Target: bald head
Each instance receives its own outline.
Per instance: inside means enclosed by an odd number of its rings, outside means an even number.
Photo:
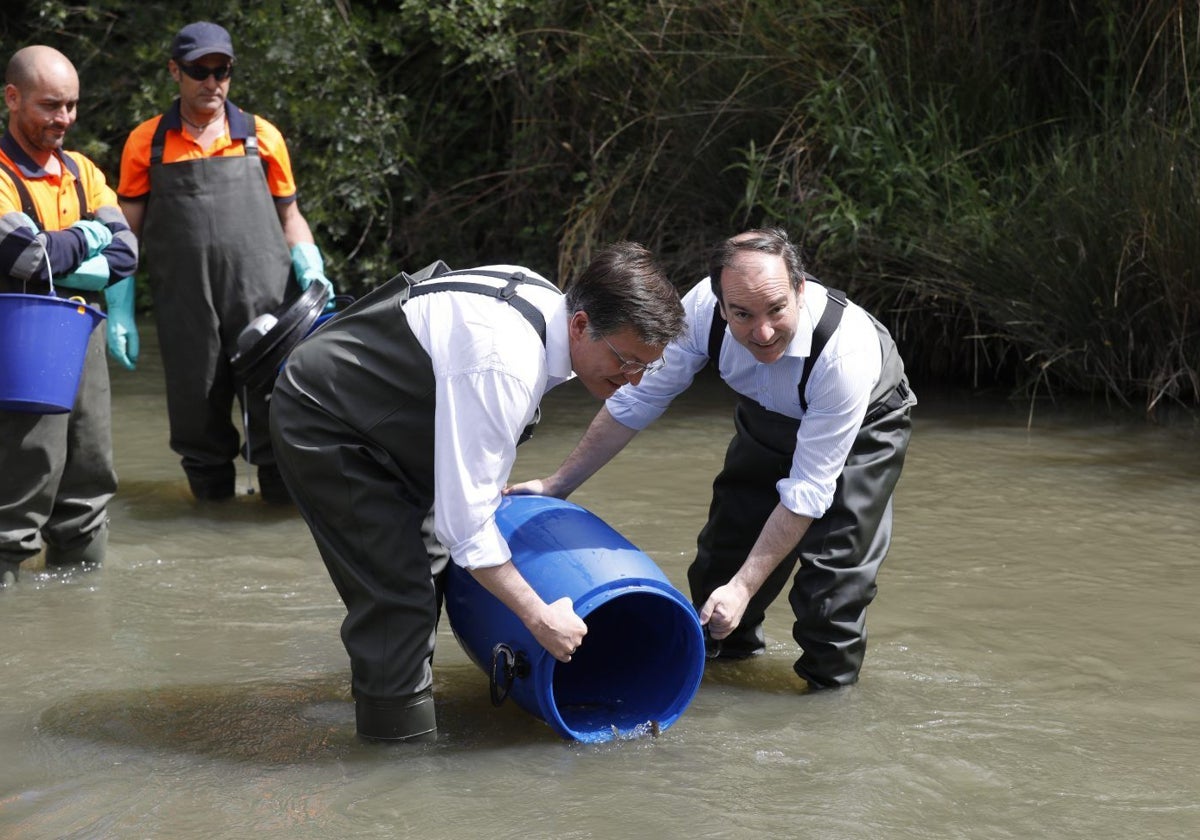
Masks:
[[[10,113],[9,130],[18,143],[35,161],[44,165],[55,151],[61,148],[66,132],[75,121],[79,95],[78,76],[72,63],[59,50],[43,45],[33,45],[18,50],[10,59],[6,70],[5,103]]]
[[[44,79],[67,78],[74,79],[77,85],[77,76],[74,66],[66,56],[52,47],[41,45],[32,45],[19,50],[11,57],[6,70],[6,84],[15,86],[19,91],[24,92]]]

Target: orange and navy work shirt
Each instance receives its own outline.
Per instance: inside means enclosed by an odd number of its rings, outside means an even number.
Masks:
[[[137,263],[136,242],[118,206],[116,197],[99,168],[83,154],[72,151],[57,151],[60,173],[51,173],[32,159],[9,133],[0,138],[0,277],[21,283],[47,283],[53,277],[61,277],[73,272],[88,255],[87,240],[81,231],[71,229],[71,225],[85,217],[105,224],[114,234],[114,240],[103,252],[110,265],[113,280],[134,274]],[[14,182],[13,175],[19,178],[25,193]],[[30,229],[30,221],[37,229]]]
[[[165,165],[190,160],[231,156],[244,156],[244,137],[232,136],[229,130],[207,148],[201,147],[193,137],[183,131],[178,99],[167,111],[140,124],[130,133],[123,150],[117,194],[124,201],[139,201],[148,199],[151,189],[149,172],[152,140],[161,121],[167,121],[161,162]],[[274,125],[260,116],[255,115],[255,132],[269,190],[278,205],[296,200],[296,187],[287,147],[282,135]],[[237,107],[227,102],[227,112]]]

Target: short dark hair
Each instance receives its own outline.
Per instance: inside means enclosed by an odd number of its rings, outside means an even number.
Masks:
[[[772,227],[747,231],[724,240],[711,249],[708,259],[709,277],[713,292],[719,301],[723,301],[720,279],[723,269],[729,266],[740,253],[750,251],[765,253],[783,258],[793,290],[799,291],[806,273],[798,248],[792,243],[784,230]]]
[[[565,290],[569,312],[585,311],[588,316],[590,336],[597,339],[629,327],[642,342],[652,346],[665,346],[681,334],[685,324],[683,308],[677,291],[649,250],[635,242],[622,241],[607,246],[594,256],[580,275]]]

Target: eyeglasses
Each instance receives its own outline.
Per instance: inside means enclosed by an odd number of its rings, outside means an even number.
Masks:
[[[177,62],[179,69],[186,75],[196,81],[204,81],[210,76],[214,77],[216,81],[222,82],[231,77],[233,72],[233,64],[224,64],[214,67]]]
[[[625,375],[637,375],[647,373],[654,373],[664,368],[666,364],[665,359],[661,357],[651,362],[647,363],[625,359],[608,340],[609,339],[601,337],[621,363],[620,372]]]

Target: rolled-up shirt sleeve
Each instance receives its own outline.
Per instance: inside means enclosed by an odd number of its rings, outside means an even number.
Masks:
[[[827,512],[833,500],[837,480],[843,469],[868,407],[873,382],[879,374],[878,342],[844,355],[828,358],[833,353],[823,353],[815,363],[808,395],[809,405],[797,432],[797,442],[789,475],[775,484],[782,506],[796,514],[818,519]]]
[[[536,388],[513,374],[489,368],[449,374],[438,379],[435,439],[435,533],[448,549],[455,564],[470,569],[501,565],[512,557],[510,551],[493,518],[516,456],[516,442],[521,431],[532,419],[537,407]]]
[[[521,312],[496,295],[471,293],[425,294],[410,298],[403,310],[413,334],[429,356],[435,383],[433,475],[435,534],[458,566],[470,569],[499,566],[511,559],[511,551],[496,526],[495,515],[514,463],[519,435],[533,420],[545,391],[571,377],[566,299],[555,289],[532,285],[518,294],[536,306],[545,319],[545,333],[539,334]],[[497,273],[507,276],[518,271],[541,280],[540,276],[514,265],[481,266],[479,276],[472,278],[468,269],[462,282],[501,288]]]

